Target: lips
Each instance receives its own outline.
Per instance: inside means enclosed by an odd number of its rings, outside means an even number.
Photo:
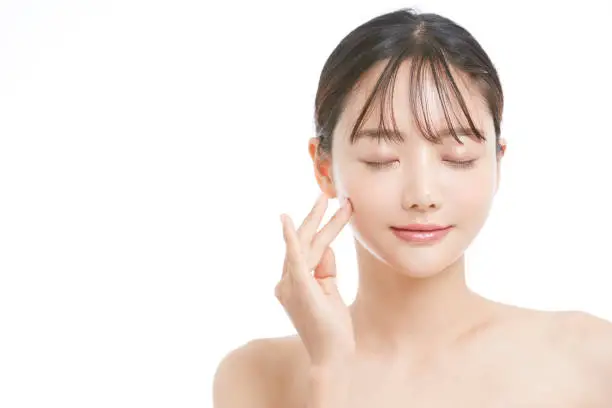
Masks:
[[[444,238],[453,227],[454,226],[444,226],[429,224],[413,224],[408,226],[396,227],[391,227],[392,230],[396,237],[403,241],[415,244],[432,244],[437,242]]]
[[[439,231],[448,229],[453,226],[445,226],[433,224],[409,224],[411,225],[396,227],[391,227],[392,229],[397,230],[403,231],[422,232]]]

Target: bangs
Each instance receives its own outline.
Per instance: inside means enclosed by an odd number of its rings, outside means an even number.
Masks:
[[[410,108],[416,125],[422,136],[432,143],[440,144],[445,136],[451,135],[458,143],[463,144],[458,135],[469,136],[478,141],[485,141],[486,139],[481,130],[475,124],[442,50],[435,47],[424,46],[417,55],[410,56]],[[396,56],[390,59],[369,96],[350,134],[350,142],[355,143],[357,139],[357,133],[373,109],[375,100],[380,96],[380,112],[378,129],[376,135],[370,135],[379,141],[383,140],[398,143],[403,142],[403,136],[397,125],[393,108],[393,98],[395,87],[395,82],[401,63],[405,60],[408,50],[404,50]],[[432,95],[426,95],[426,83],[435,85],[435,97],[439,100],[447,125],[446,129],[435,129],[428,104],[432,101]],[[392,123],[387,123],[386,116],[391,117]],[[458,126],[457,123],[467,123],[467,126]],[[388,109],[392,110],[390,115],[385,115]]]

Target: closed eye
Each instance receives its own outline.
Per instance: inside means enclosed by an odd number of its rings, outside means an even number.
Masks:
[[[363,161],[367,166],[376,169],[380,169],[389,167],[393,166],[396,162],[400,162],[397,160],[394,160],[390,161]]]
[[[478,159],[472,159],[470,160],[462,160],[464,161],[456,160],[444,160],[449,166],[462,169],[466,169],[474,167],[475,163]],[[395,164],[399,162],[399,160],[392,160],[390,161],[362,161],[369,167],[375,169],[382,169],[391,167]]]
[[[477,159],[474,159],[470,160],[459,161],[453,160],[445,160],[443,161],[447,163],[452,167],[453,167],[465,169],[474,167],[476,160]]]

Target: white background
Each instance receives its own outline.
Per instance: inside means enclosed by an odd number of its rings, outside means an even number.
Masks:
[[[609,277],[612,157],[610,47],[611,1],[586,0],[570,7],[535,1],[452,1],[290,2],[235,2],[222,5],[199,1],[2,1],[0,7],[0,407],[211,407],[212,376],[222,356],[252,338],[291,334],[292,326],[273,295],[284,253],[279,214],[286,211],[300,222],[318,193],[306,147],[313,130],[313,104],[320,69],[331,50],[352,28],[381,13],[408,6],[449,16],[476,36],[497,66],[507,96],[503,135],[509,142],[500,189],[489,222],[470,251],[468,261],[470,287],[496,300],[543,309],[581,309],[612,320]],[[335,243],[343,295],[349,303],[355,294],[356,272],[351,237],[346,229]]]

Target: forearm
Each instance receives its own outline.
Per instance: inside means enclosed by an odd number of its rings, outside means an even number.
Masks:
[[[350,364],[334,367],[314,367],[310,369],[308,397],[304,408],[338,408],[345,407],[348,400],[350,390],[351,376]]]

